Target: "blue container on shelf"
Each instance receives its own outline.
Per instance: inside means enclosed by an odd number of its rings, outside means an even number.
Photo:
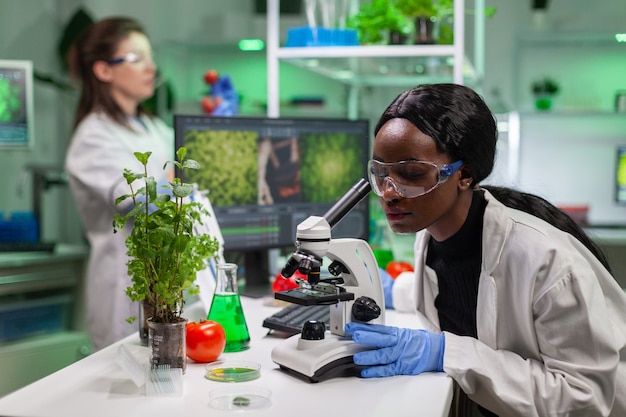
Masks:
[[[0,242],[35,242],[39,241],[39,236],[38,221],[31,212],[13,212],[9,220],[0,220]]]
[[[287,31],[287,38],[286,47],[300,47],[323,46],[355,46],[359,45],[357,30],[351,29],[332,29],[321,27],[307,27],[300,27],[292,28]]]

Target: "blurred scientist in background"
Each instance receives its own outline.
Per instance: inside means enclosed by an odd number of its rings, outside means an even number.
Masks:
[[[173,177],[173,171],[165,175],[163,168],[165,162],[174,158],[173,131],[159,119],[146,114],[140,103],[154,95],[156,70],[150,42],[142,26],[134,20],[123,17],[113,17],[96,22],[83,33],[71,50],[69,60],[71,74],[81,83],[80,100],[76,111],[73,137],[66,158],[65,166],[70,184],[91,249],[86,276],[86,301],[87,325],[95,349],[100,349],[136,331],[137,327],[124,322],[126,318],[137,314],[138,306],[133,304],[124,291],[131,284],[127,271],[127,259],[124,234],[114,234],[112,224],[114,214],[119,210],[127,210],[131,208],[115,206],[115,199],[129,191],[123,175],[124,167],[139,172],[142,165],[134,158],[134,152],[152,152],[147,173],[163,184]]]

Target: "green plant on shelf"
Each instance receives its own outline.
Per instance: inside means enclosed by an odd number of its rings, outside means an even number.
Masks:
[[[397,8],[393,0],[371,0],[370,2],[361,4],[358,12],[347,19],[346,27],[357,30],[361,44],[378,44],[385,43],[390,33],[395,32],[405,35],[411,32],[411,23]]]
[[[544,78],[533,81],[531,88],[534,95],[537,96],[551,96],[556,95],[559,91],[559,86],[557,82],[553,79],[549,77],[544,77]]]
[[[553,79],[549,77],[543,77],[545,78],[538,79],[532,82],[531,86],[531,90],[535,98],[535,107],[539,110],[548,110],[552,107],[553,101],[553,97],[558,94],[560,88],[557,82]]]
[[[431,17],[436,15],[437,11],[437,7],[432,0],[395,0],[395,5],[400,12],[405,16],[411,19],[421,16]]]

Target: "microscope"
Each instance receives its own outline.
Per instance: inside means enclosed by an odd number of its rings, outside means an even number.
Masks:
[[[311,382],[317,382],[338,376],[359,376],[362,368],[354,364],[352,356],[356,353],[373,348],[354,343],[351,338],[345,335],[345,324],[352,321],[384,324],[385,310],[382,284],[377,263],[369,244],[364,240],[348,238],[331,239],[331,228],[335,225],[368,194],[371,188],[366,180],[360,179],[344,196],[333,205],[323,217],[311,216],[297,226],[295,250],[282,270],[282,275],[287,279],[297,270],[306,275],[308,280],[297,280],[298,288],[276,293],[274,298],[302,305],[328,304],[330,308],[330,327],[327,331],[325,323],[314,321],[305,322],[301,333],[291,336],[272,350],[271,359],[286,372]],[[325,256],[331,261],[328,267],[329,277],[321,277],[320,271]]]

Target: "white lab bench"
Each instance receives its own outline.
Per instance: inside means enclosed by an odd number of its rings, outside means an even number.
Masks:
[[[284,339],[262,328],[263,319],[278,310],[271,298],[241,298],[251,338],[251,347],[247,351],[221,354],[220,360],[238,360],[253,361],[261,364],[261,378],[239,383],[225,383],[208,380],[204,377],[206,365],[189,361],[183,380],[183,396],[163,397],[145,396],[145,387],[137,387],[115,361],[119,345],[123,343],[135,357],[148,360],[148,348],[140,345],[138,335],[133,335],[57,372],[0,399],[0,415],[15,417],[29,416],[52,417],[116,416],[149,417],[180,415],[189,416],[193,415],[232,416],[234,411],[213,410],[209,405],[209,392],[236,384],[245,384],[264,387],[271,389],[271,405],[266,408],[245,411],[247,415],[275,417],[294,415],[305,417],[352,415],[377,417],[383,415],[444,417],[448,415],[453,393],[453,380],[443,373],[427,373],[416,376],[399,376],[384,378],[365,379],[353,377],[331,379],[313,384],[284,373],[271,359],[271,348]],[[388,311],[386,323],[410,327],[420,327],[417,316]]]

